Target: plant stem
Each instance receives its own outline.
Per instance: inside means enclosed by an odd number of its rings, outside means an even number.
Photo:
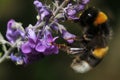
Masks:
[[[53,14],[52,18],[51,16],[51,20],[55,17],[53,16],[57,16],[56,15],[59,11],[61,9],[66,6],[66,4],[70,1],[68,0],[64,0],[62,4],[58,7],[57,8]]]
[[[3,45],[3,48],[5,53],[4,54],[0,59],[0,63],[4,61],[15,48],[17,44],[21,39],[22,38],[19,39],[7,50],[5,45]]]

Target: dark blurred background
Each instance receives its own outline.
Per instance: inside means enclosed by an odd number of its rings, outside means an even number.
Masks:
[[[40,61],[27,66],[16,66],[13,62],[9,61],[6,61],[0,64],[0,80],[120,80],[120,38],[120,10],[119,6],[120,0],[91,0],[91,2],[89,6],[95,6],[99,8],[109,15],[110,21],[110,25],[112,26],[113,32],[114,32],[112,41],[110,43],[110,49],[108,53],[101,63],[94,69],[87,73],[83,74],[79,74],[74,72],[69,66],[72,60],[71,59],[69,56],[62,52],[61,51],[59,55],[55,55],[49,56]],[[11,18],[14,19],[19,22],[22,22],[25,27],[29,25],[27,24],[35,24],[36,20],[35,18],[37,13],[34,8],[33,1],[34,0],[0,0],[0,31],[5,35],[7,21],[11,19]],[[71,29],[71,32],[74,32],[75,29],[76,31],[76,28],[73,29],[72,24],[66,24],[67,27]],[[42,2],[46,2],[46,0],[41,0]],[[76,32],[79,33],[79,28]],[[51,1],[52,0],[47,0],[47,2]]]

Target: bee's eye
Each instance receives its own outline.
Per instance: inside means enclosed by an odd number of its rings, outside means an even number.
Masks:
[[[91,17],[92,17],[92,14],[88,13],[88,16]]]

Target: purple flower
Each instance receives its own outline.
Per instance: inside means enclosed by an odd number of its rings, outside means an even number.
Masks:
[[[39,53],[39,51],[44,51],[43,54],[46,55],[57,54],[58,52],[58,48],[55,44],[55,41],[58,37],[53,38],[51,32],[49,30],[45,30],[44,35],[45,36],[41,39],[41,43],[39,43],[36,45],[36,49]]]
[[[66,14],[68,19],[73,19],[77,17],[75,16],[77,12],[76,9],[74,9],[72,4],[68,4],[66,8],[63,10],[65,10],[65,14]]]
[[[44,44],[43,46],[42,44],[40,48],[43,50],[38,50],[40,51],[36,50],[36,45],[41,43],[41,42],[37,37],[36,32],[35,34],[34,30],[30,29],[27,29],[28,35],[27,33],[28,40],[29,41],[27,41],[21,45],[21,50],[24,57],[23,57],[25,65],[26,64],[27,64],[31,63],[40,59],[44,56],[43,53],[45,50]]]
[[[35,32],[33,32],[35,31],[31,29],[27,29],[28,35],[27,33],[28,41],[26,41],[23,45],[22,43],[21,49],[24,54],[31,54],[31,53],[34,49],[38,43],[41,43],[39,39],[38,41],[38,39]],[[36,54],[37,54],[37,53],[36,52]]]
[[[34,2],[34,6],[35,5],[37,10],[40,17],[40,21],[45,20],[43,19],[47,19],[46,22],[51,16],[52,15],[50,10],[40,2],[37,0],[35,0]]]
[[[47,31],[46,29],[44,37],[44,41],[43,42],[45,46],[46,44],[46,48],[45,53],[47,55],[54,54],[58,54],[59,51],[57,46],[55,44],[55,40],[59,37],[55,37],[53,38],[51,33],[48,29]]]
[[[22,25],[20,23],[14,22],[16,21],[12,19],[8,22],[7,27],[7,29],[6,36],[8,40],[12,43],[14,43],[19,37],[23,37],[24,35],[23,28],[22,30]]]
[[[68,19],[73,19],[74,20],[79,19],[78,16],[76,16],[78,12],[84,9],[84,5],[80,4],[74,5],[73,6],[70,2],[65,9],[65,14],[66,14]]]
[[[15,62],[16,62],[17,65],[22,65],[24,62],[23,58],[21,56],[17,56],[13,55],[13,52],[10,56],[11,60]]]
[[[73,34],[72,34],[65,30],[62,30],[62,35],[65,40],[67,40],[67,42],[72,43],[73,43],[76,36]]]
[[[45,56],[47,54],[48,56],[48,52],[46,51],[51,50],[49,53],[50,54],[54,53],[58,53],[57,46],[55,45],[54,44],[55,41],[58,37],[53,38],[51,33],[49,32],[51,31],[45,30],[44,35],[44,37],[40,39],[38,39],[40,38],[36,36],[35,32],[31,29],[29,29],[28,32],[28,41],[23,44],[22,43],[21,49],[24,54],[32,54],[30,53],[34,51],[33,50],[37,51],[38,53],[35,54],[39,54],[39,52],[44,54]]]
[[[55,41],[58,37],[53,38],[51,32],[47,30],[45,30],[44,35],[42,38],[39,38],[34,31],[35,30],[29,29],[27,29],[28,33],[27,37],[28,35],[28,41],[27,41],[21,45],[21,50],[24,56],[25,56],[24,59],[25,63],[27,63],[28,61],[28,63],[33,61],[39,59],[39,56],[41,59],[41,57],[46,55],[57,54],[58,52],[58,48],[55,44]]]
[[[80,11],[84,10],[85,6],[87,5],[90,0],[81,0],[83,1],[79,2],[79,4],[74,4],[74,5],[71,3],[68,4],[67,7],[64,8],[66,16],[68,19],[76,20],[79,19],[77,15]]]

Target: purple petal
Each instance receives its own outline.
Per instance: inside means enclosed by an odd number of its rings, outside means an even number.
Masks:
[[[68,15],[75,15],[76,14],[76,10],[68,10]]]
[[[32,51],[31,47],[30,47],[28,42],[27,42],[23,44],[22,43],[21,49],[23,53],[27,54],[31,52]]]
[[[51,45],[53,46],[49,46],[49,48],[47,48],[43,54],[45,55],[58,54],[59,50],[57,46]]]
[[[15,20],[12,19],[8,21],[7,28],[11,29],[14,24],[15,24]]]
[[[84,9],[85,7],[85,5],[81,4],[80,3],[77,7],[77,10],[80,11]]]
[[[74,39],[76,36],[73,34],[72,34],[65,30],[62,31],[63,38],[69,42],[69,43],[73,43]]]
[[[17,29],[16,23],[18,23],[14,21],[16,20],[10,19],[12,20],[8,21],[7,28],[6,36],[8,40],[12,43],[14,43],[19,37],[24,35],[23,31],[21,31],[18,27]]]
[[[35,50],[39,52],[44,52],[46,48],[42,43],[38,43],[36,46]]]
[[[53,42],[55,42],[55,40],[59,38],[58,36],[53,38]]]
[[[54,30],[58,32],[59,29],[57,25],[53,23],[50,27]]]
[[[20,65],[22,65],[24,63],[22,57],[20,56],[16,56],[12,54],[10,56],[11,60],[15,62]]]
[[[33,4],[38,8],[39,8],[43,6],[42,3],[37,0],[35,0]]]
[[[10,57],[12,61],[16,61],[17,59],[17,57],[12,54],[14,53],[11,53]]]
[[[57,46],[54,46],[53,51],[54,54],[58,54],[59,52],[59,50]]]
[[[52,41],[53,43],[53,38],[51,34],[48,34],[47,37],[47,41],[51,43]]]
[[[37,39],[35,32],[31,29],[28,29],[28,38],[32,39],[35,43]]]
[[[36,43],[33,39],[29,38],[29,45],[31,48],[35,48],[36,44]]]
[[[82,4],[86,4],[91,1],[89,0],[82,0]]]
[[[47,11],[43,11],[45,12],[41,13],[41,20],[43,20],[47,15],[48,17],[50,13]]]
[[[48,30],[45,31],[44,40],[46,40],[46,41],[51,43],[53,41],[53,37],[50,31]]]

